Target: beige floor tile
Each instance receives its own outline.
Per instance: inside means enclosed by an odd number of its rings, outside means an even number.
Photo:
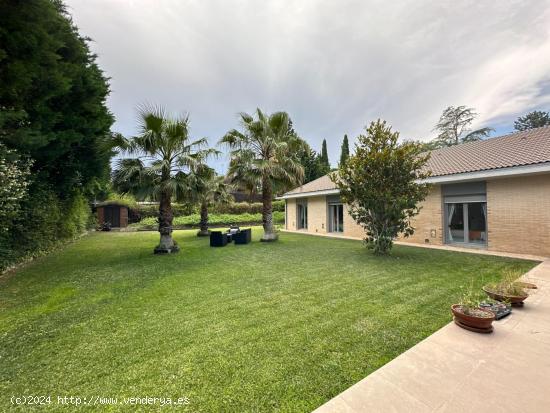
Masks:
[[[354,412],[364,412],[403,413],[418,413],[431,412],[432,410],[426,405],[413,397],[399,387],[384,379],[378,375],[372,375],[358,383],[348,390],[341,394],[342,399],[352,408]]]
[[[451,350],[472,358],[477,360],[482,359],[486,356],[488,352],[492,351],[501,344],[504,339],[510,335],[509,329],[498,328],[496,324],[493,333],[487,334],[480,334],[468,331],[459,327],[452,322],[430,336],[426,341],[432,341]]]
[[[379,376],[385,379],[406,392],[412,395],[433,409],[437,408],[452,396],[458,385],[468,380],[468,378],[478,367],[487,362],[483,357],[477,359],[452,350],[447,346],[443,346],[431,341],[420,347],[414,347],[408,352],[407,361],[399,363],[391,363],[381,370]]]

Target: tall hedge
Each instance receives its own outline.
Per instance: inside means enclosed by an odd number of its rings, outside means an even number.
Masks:
[[[92,183],[108,179],[110,159],[112,155],[110,128],[114,120],[106,105],[109,88],[107,79],[96,63],[96,56],[90,52],[87,39],[79,34],[61,0],[7,0],[0,3],[0,140],[11,152],[32,164],[26,195],[17,201],[17,213],[0,238],[0,270],[22,258],[47,250],[62,240],[74,237],[85,229],[90,219],[89,201],[83,197]]]

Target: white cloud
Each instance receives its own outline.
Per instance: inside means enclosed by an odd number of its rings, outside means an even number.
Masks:
[[[380,117],[388,120],[403,137],[425,139],[433,136],[432,129],[442,110],[450,104],[474,106],[480,114],[478,125],[497,126],[501,130],[510,129],[516,116],[536,108],[550,109],[550,0],[481,2],[477,1],[312,1],[197,0],[177,1],[69,0],[68,5],[81,32],[95,39],[93,48],[99,55],[101,65],[112,79],[113,92],[109,104],[117,118],[116,129],[127,134],[134,132],[136,105],[146,100],[166,105],[171,111],[190,111],[194,135],[210,137],[213,143],[227,130],[237,126],[237,113],[260,107],[267,111],[286,110],[291,114],[297,131],[319,150],[322,138],[327,138],[332,161],[336,163],[343,134],[355,137],[367,122]]]

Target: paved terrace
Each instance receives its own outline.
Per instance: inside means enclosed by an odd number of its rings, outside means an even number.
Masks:
[[[480,334],[467,331],[451,323],[441,329],[317,409],[315,413],[344,412],[486,412],[550,412],[550,260],[546,260],[525,275],[525,279],[538,285],[538,289],[527,299],[523,308],[515,308],[510,316],[494,322],[494,332],[490,334]]]

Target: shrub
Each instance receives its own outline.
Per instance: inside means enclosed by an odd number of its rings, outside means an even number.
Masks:
[[[6,236],[0,240],[0,271],[21,260],[43,254],[56,246],[61,242],[75,237],[83,233],[88,227],[90,223],[90,208],[86,199],[82,194],[77,193],[67,200],[61,201],[50,187],[44,184],[36,182],[30,185],[27,197],[22,200],[19,212],[11,223]]]
[[[87,201],[82,194],[78,193],[66,202],[63,208],[65,212],[60,226],[61,228],[60,238],[64,239],[69,238],[73,238],[81,234],[87,230],[90,223],[91,210]]]
[[[237,214],[242,214],[246,213],[253,214],[262,213],[263,204],[259,202],[255,203],[241,202],[239,203],[233,203],[225,205],[222,205],[212,208],[212,212],[216,213]],[[285,200],[275,200],[272,204],[273,212],[284,212],[285,204]]]
[[[141,218],[148,218],[152,217],[154,218],[158,217],[159,211],[159,205],[155,203],[156,204],[137,204],[136,211],[137,215]],[[190,215],[196,212],[196,207],[192,205],[188,204],[172,204],[172,211],[175,217],[178,216]]]
[[[238,203],[232,203],[224,205],[220,205],[209,208],[209,212],[213,214],[228,214],[232,215],[249,214],[261,214],[262,210],[262,203],[255,203],[242,202]],[[137,204],[135,208],[136,214],[142,219],[151,217],[156,218],[158,215],[158,210],[159,206],[156,204]],[[172,204],[172,210],[175,217],[187,216],[198,213],[198,209],[195,205],[187,204]],[[273,212],[284,212],[285,204],[284,200],[273,201]]]
[[[262,220],[261,214],[246,214],[209,214],[209,225],[214,226],[245,225],[254,225],[261,224]],[[173,223],[173,228],[187,228],[198,227],[200,223],[200,214],[190,214],[192,215],[175,217]],[[141,220],[139,223],[131,224],[129,227],[140,230],[155,230],[158,225],[157,217],[149,217]],[[277,211],[272,215],[275,223],[284,223],[284,212]]]

